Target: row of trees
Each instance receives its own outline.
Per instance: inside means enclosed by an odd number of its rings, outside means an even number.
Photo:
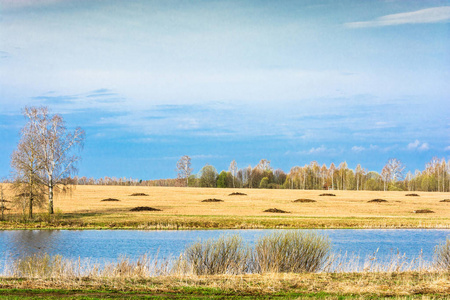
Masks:
[[[342,162],[337,166],[332,162],[328,168],[325,164],[320,165],[315,161],[303,166],[294,166],[287,175],[282,169],[273,169],[268,160],[262,159],[255,167],[249,166],[238,170],[235,160],[230,163],[228,171],[218,172],[212,165],[205,165],[198,174],[192,174],[191,162],[189,156],[182,156],[177,165],[179,182],[173,185],[180,185],[196,187],[280,188],[297,189],[322,189],[345,190],[407,190],[430,191],[450,191],[450,165],[443,159],[433,158],[423,171],[416,170],[414,174],[410,172],[404,174],[405,167],[400,160],[394,158],[388,161],[380,173],[367,170],[358,164],[355,169],[349,169],[346,162]],[[143,182],[147,185],[169,185],[166,180]]]
[[[236,161],[232,161],[227,171],[218,172],[215,167],[207,164],[196,174],[192,174],[191,159],[187,156],[183,156],[177,163],[178,178],[151,180],[142,180],[130,178],[105,177],[101,178],[74,177],[67,179],[67,183],[79,185],[163,186],[215,187],[228,188],[271,188],[304,189],[360,190],[376,190],[441,191],[449,191],[450,183],[450,165],[443,159],[433,158],[425,167],[423,171],[417,170],[413,173],[409,172],[404,174],[405,166],[397,159],[390,159],[380,173],[367,170],[358,164],[355,169],[350,169],[345,161],[337,165],[333,163],[328,166],[319,164],[315,161],[303,166],[295,166],[287,173],[280,169],[271,168],[270,161],[263,159],[255,167],[249,166],[241,169],[237,167]]]
[[[13,172],[13,186],[15,194],[14,202],[22,207],[25,214],[25,209],[28,208],[28,217],[33,217],[33,206],[43,206],[48,198],[48,212],[52,215],[54,212],[53,198],[55,190],[60,191],[64,191],[66,187],[67,178],[76,171],[75,163],[79,160],[78,156],[74,154],[74,150],[81,149],[84,139],[84,131],[78,128],[73,132],[67,132],[63,118],[59,115],[51,115],[46,107],[32,107],[24,109],[23,113],[27,121],[26,125],[21,129],[19,142],[11,157],[11,165]]]

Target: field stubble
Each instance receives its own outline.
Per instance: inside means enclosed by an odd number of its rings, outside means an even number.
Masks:
[[[54,204],[62,213],[46,222],[45,218],[41,218],[41,222],[28,222],[27,227],[110,228],[172,229],[229,228],[450,228],[450,204],[440,200],[450,198],[450,193],[418,192],[420,197],[406,197],[407,192],[360,191],[332,191],[336,196],[319,196],[324,191],[314,190],[227,189],[209,188],[144,187],[138,186],[95,186],[76,186],[70,194],[58,196]],[[21,212],[17,209],[6,212],[9,222],[0,223],[1,228],[24,227],[18,222],[13,222]],[[162,210],[149,212],[130,212],[131,208],[146,206]],[[290,212],[286,214],[263,212],[271,207]],[[432,210],[433,214],[418,214],[413,212],[425,209]],[[248,194],[238,197],[230,195],[231,191]],[[311,199],[317,202],[293,202],[297,199]],[[387,201],[382,203],[367,203],[374,199],[383,199]],[[220,199],[224,202],[201,202],[206,199]],[[121,200],[116,202],[101,201],[110,198]],[[7,189],[6,200],[12,197],[11,192]],[[149,196],[132,196],[139,193]]]

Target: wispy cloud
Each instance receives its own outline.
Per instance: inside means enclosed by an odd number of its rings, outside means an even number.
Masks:
[[[55,92],[51,91],[39,96],[33,97],[31,99],[41,102],[42,105],[48,105],[57,108],[61,112],[67,111],[70,112],[78,110],[93,109],[93,108],[102,109],[109,111],[117,111],[119,106],[123,106],[125,99],[117,93],[108,89],[97,89],[89,92],[76,94],[56,94]]]
[[[444,150],[446,151],[450,151],[450,146],[447,146],[447,148],[446,146]]]
[[[309,154],[314,154],[323,153],[329,150],[323,145],[322,146],[315,148],[314,147],[309,150],[308,153]]]
[[[415,150],[424,151],[429,149],[429,144],[425,142],[426,143],[422,143],[418,140],[415,140],[415,141],[408,144],[407,147],[408,150]]]
[[[450,21],[450,6],[444,6],[438,7],[429,8],[411,12],[392,14],[380,17],[374,20],[369,21],[357,22],[352,22],[344,24],[348,27],[353,28],[378,27],[389,26],[393,26],[407,24],[418,24],[431,23],[446,22]]]
[[[0,0],[0,5],[1,5],[3,9],[15,9],[29,7],[45,6],[60,2],[62,2],[62,0]]]
[[[367,149],[366,148],[362,146],[353,146],[351,150],[354,152],[357,152],[358,153],[363,151]]]

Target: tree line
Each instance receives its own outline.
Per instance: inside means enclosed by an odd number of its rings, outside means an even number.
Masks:
[[[101,178],[74,177],[69,179],[74,185],[111,185],[134,186],[199,187],[240,188],[298,189],[359,190],[384,191],[427,191],[450,192],[450,164],[444,159],[433,158],[430,162],[426,164],[424,169],[405,173],[405,165],[398,159],[390,159],[383,168],[381,173],[370,171],[358,164],[355,169],[350,169],[345,161],[337,165],[332,163],[328,166],[313,161],[303,166],[293,166],[287,174],[281,169],[274,169],[268,160],[263,159],[255,166],[249,166],[239,169],[235,160],[231,162],[229,168],[220,172],[212,165],[207,164],[196,174],[192,173],[190,156],[183,156],[177,163],[178,178],[150,180],[142,180],[130,178],[105,177]]]
[[[177,165],[179,182],[164,180],[149,181],[144,184],[151,185],[203,187],[236,188],[309,189],[354,190],[393,191],[431,191],[446,192],[450,191],[450,165],[443,159],[434,158],[426,164],[424,171],[417,170],[413,173],[409,172],[405,173],[405,166],[401,161],[395,158],[389,160],[380,173],[368,170],[358,164],[354,170],[349,168],[345,161],[336,166],[333,162],[328,166],[313,161],[303,166],[293,166],[287,174],[282,169],[275,169],[270,165],[270,161],[263,159],[254,167],[250,166],[238,169],[236,161],[231,161],[228,171],[223,170],[219,174],[215,167],[207,164],[196,174],[191,174],[190,161],[189,156],[182,156]]]

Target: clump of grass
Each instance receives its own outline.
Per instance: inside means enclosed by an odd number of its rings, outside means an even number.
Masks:
[[[428,209],[420,209],[418,210],[414,210],[413,213],[433,213],[435,212]]]
[[[439,202],[450,202],[450,199],[444,199]]]
[[[316,202],[316,200],[308,199],[296,199],[298,200],[294,200],[293,202],[308,203]]]
[[[420,197],[420,195],[415,193],[412,193],[404,195],[407,196],[411,196],[416,197]]]
[[[271,209],[264,210],[264,212],[279,213],[288,213],[290,212],[279,209],[275,208],[269,208]]]
[[[161,209],[153,208],[154,207],[143,206],[140,206],[130,209],[130,211],[158,211],[162,211]]]
[[[330,241],[327,237],[313,233],[307,233],[299,231],[289,231],[285,232],[277,232],[268,236],[262,237],[256,242],[255,249],[255,264],[257,271],[262,273],[269,272],[293,272],[297,273],[308,272],[317,272],[324,268],[330,255],[331,247]]]
[[[239,192],[234,192],[228,195],[231,196],[243,196],[247,195],[247,194]]]
[[[329,193],[323,193],[318,196],[337,196],[335,194]]]
[[[383,199],[371,199],[373,200],[369,200],[368,203],[379,203],[388,202],[387,200]]]
[[[100,201],[104,202],[102,201],[109,202],[114,202],[121,201],[119,199],[111,198],[107,198]]]
[[[241,274],[249,271],[249,259],[251,254],[248,247],[244,246],[241,236],[236,235],[231,236],[223,236],[216,240],[209,239],[205,242],[200,241],[188,247],[180,257],[176,264],[177,268],[185,272],[191,272],[196,275],[232,274]]]
[[[129,196],[150,196],[148,194],[144,193],[134,193]]]
[[[223,200],[214,198],[210,198],[212,199],[207,199],[200,201],[203,202],[224,202]]]
[[[59,277],[64,274],[66,276],[71,275],[75,275],[75,273],[71,271],[74,269],[69,265],[71,264],[70,260],[64,259],[61,255],[56,255],[52,256],[46,253],[40,253],[14,260],[11,272],[14,277],[40,278],[55,277]]]
[[[446,272],[450,272],[450,239],[448,238],[447,238],[445,243],[439,244],[439,245],[435,247],[434,260],[434,262],[437,268],[442,270]]]

